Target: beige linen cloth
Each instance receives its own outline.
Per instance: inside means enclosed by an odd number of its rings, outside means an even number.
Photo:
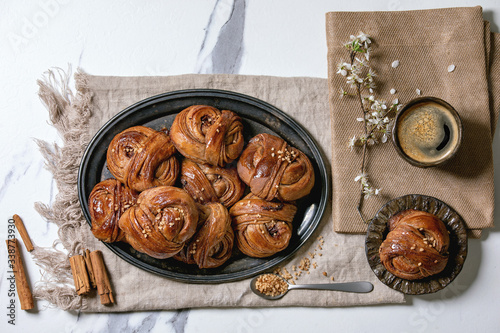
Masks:
[[[291,273],[293,265],[298,266],[303,258],[307,257],[318,266],[302,273],[296,283],[330,283],[332,275],[336,282],[366,280],[375,284],[373,292],[366,294],[299,290],[291,292],[279,301],[269,301],[259,298],[250,291],[248,279],[236,282],[210,285],[193,284],[176,282],[139,269],[119,258],[93,237],[81,211],[78,200],[76,182],[80,158],[89,140],[104,123],[114,115],[128,106],[145,98],[169,91],[194,88],[213,88],[235,91],[261,99],[278,107],[307,129],[321,148],[327,165],[332,158],[327,80],[315,78],[290,78],[232,75],[186,75],[166,77],[117,77],[93,76],[80,72],[75,74],[76,95],[72,96],[67,88],[67,78],[59,71],[50,71],[44,81],[40,81],[40,95],[50,111],[50,118],[64,140],[64,146],[60,147],[39,141],[41,150],[47,159],[47,165],[54,174],[59,192],[55,202],[50,206],[39,204],[35,205],[41,215],[58,225],[60,241],[70,255],[81,253],[83,249],[102,250],[116,298],[116,305],[103,307],[95,295],[87,297],[75,296],[67,255],[63,252],[38,247],[32,252],[36,260],[45,270],[44,280],[37,284],[35,295],[50,302],[63,309],[91,312],[107,312],[193,308],[202,307],[249,307],[294,306],[331,307],[404,302],[404,296],[380,283],[369,267],[365,256],[363,235],[346,235],[335,233],[332,226],[332,213],[329,205],[318,228],[307,243],[290,260],[282,265]],[[318,239],[319,235],[323,237],[323,245]],[[317,255],[311,259],[309,252]]]
[[[361,166],[361,149],[351,152],[347,146],[348,138],[362,134],[362,123],[356,121],[356,117],[361,117],[359,103],[355,98],[344,97],[340,100],[340,87],[348,88],[344,77],[336,73],[339,61],[348,61],[348,52],[342,45],[348,41],[350,35],[356,35],[361,31],[371,36],[373,41],[370,65],[378,74],[375,80],[378,86],[375,90],[375,97],[390,102],[397,97],[402,105],[418,97],[417,88],[423,96],[439,97],[449,102],[460,114],[464,129],[462,145],[456,156],[445,165],[428,169],[414,167],[399,157],[390,142],[370,147],[367,157],[367,172],[375,188],[382,188],[382,195],[364,200],[363,213],[370,219],[384,203],[393,198],[413,193],[433,196],[446,202],[462,216],[474,237],[479,237],[482,229],[493,227],[494,193],[492,149],[492,139],[497,122],[499,107],[500,50],[499,35],[490,32],[488,23],[483,20],[481,7],[391,12],[331,12],[326,14],[326,23],[328,54],[328,71],[332,124],[333,213],[334,227],[337,232],[360,233],[365,231],[367,226],[360,218],[356,208],[360,193],[360,184],[353,182]],[[391,64],[397,59],[400,63],[395,69]],[[455,65],[455,71],[448,72],[449,65]],[[396,94],[390,94],[390,89],[396,89]]]

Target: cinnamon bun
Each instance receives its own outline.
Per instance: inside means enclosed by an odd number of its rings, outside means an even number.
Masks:
[[[113,176],[127,186],[139,192],[157,186],[169,186],[175,183],[179,170],[179,164],[174,154],[176,150],[167,133],[142,126],[134,126],[123,131],[114,137],[109,146],[107,152],[107,167]]]
[[[178,114],[174,120],[170,132],[172,140],[178,151],[184,156],[198,163],[207,163],[216,166],[222,167],[238,158],[243,148],[244,142],[242,130],[243,130],[241,119],[234,112],[226,110],[221,111],[214,107],[203,105],[195,105],[185,109]]]
[[[289,145],[282,139],[274,135],[263,133],[252,138],[240,157],[237,164],[238,173],[242,181],[249,186],[252,193],[261,198],[269,201],[276,199],[283,201],[293,201],[301,198],[309,194],[314,185],[315,178],[313,167],[308,157],[301,151]]]
[[[221,202],[225,207],[230,207],[241,198],[244,193],[245,186],[239,178],[235,167],[227,167],[223,168],[206,164],[198,164],[188,159],[184,159],[182,163],[180,180],[183,187],[198,203],[217,202]]]
[[[450,242],[449,235],[445,225],[442,221],[432,214],[426,212],[415,210],[406,210],[396,215],[389,220],[389,232],[379,249],[380,259],[386,269],[396,276],[408,280],[415,280],[420,279],[437,274],[444,270],[447,264],[449,255],[448,250]]]
[[[226,207],[219,203],[209,203],[205,205],[199,205],[200,209],[200,220],[201,226],[192,239],[188,241],[182,251],[174,256],[175,259],[191,264],[196,264],[200,269],[218,267],[225,263],[231,256],[234,242],[234,233],[231,226],[231,220]]]
[[[120,218],[125,211],[136,203],[138,193],[125,186],[115,179],[107,179],[96,184],[90,194],[88,202],[91,219],[91,230],[95,237],[102,241],[110,243],[122,240],[124,235],[119,227],[118,222]]]
[[[289,244],[292,234],[292,223],[297,209],[295,205],[289,203],[279,202],[270,202],[259,198],[252,194],[249,194],[243,199],[237,202],[230,210],[236,243],[240,251],[249,256],[259,258],[268,257],[285,249]]]
[[[121,217],[119,221],[119,226],[124,232],[126,241],[136,250],[145,253],[154,258],[163,259],[171,257],[180,251],[184,245],[194,234],[197,228],[199,213],[195,202],[188,193],[181,189],[170,186],[159,186],[145,191],[140,194],[135,205],[126,211]]]

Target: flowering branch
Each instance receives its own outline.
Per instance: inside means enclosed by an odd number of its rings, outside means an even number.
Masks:
[[[380,100],[375,99],[373,94],[376,87],[374,79],[377,75],[368,64],[370,59],[371,45],[372,42],[369,36],[361,32],[357,36],[351,35],[350,41],[344,44],[349,53],[349,62],[339,62],[337,73],[345,77],[348,85],[355,93],[349,93],[340,87],[340,97],[351,96],[355,97],[359,102],[362,116],[355,119],[363,123],[363,134],[350,138],[348,144],[352,152],[355,147],[362,147],[362,160],[359,174],[353,179],[357,182],[360,182],[361,188],[360,197],[357,208],[362,220],[366,222],[362,213],[362,206],[363,200],[380,193],[380,188],[374,188],[370,182],[366,170],[366,159],[368,147],[378,143],[383,143],[387,142],[390,135],[391,122],[394,115],[401,107],[397,98],[390,104]]]

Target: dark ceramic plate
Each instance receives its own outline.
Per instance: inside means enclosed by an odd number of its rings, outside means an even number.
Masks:
[[[380,281],[392,288],[407,294],[415,295],[433,293],[442,289],[452,282],[462,269],[467,253],[467,235],[465,224],[459,214],[445,203],[435,198],[429,196],[410,194],[393,200],[388,202],[379,210],[369,225],[367,233],[365,246],[367,258],[371,268]],[[381,262],[379,254],[379,248],[388,233],[387,221],[396,214],[407,209],[414,209],[428,212],[436,216],[443,221],[450,234],[449,259],[446,267],[441,273],[419,280],[410,281],[397,277],[388,271]]]
[[[285,250],[271,257],[262,259],[251,258],[234,251],[233,256],[221,267],[210,269],[200,269],[193,265],[188,265],[172,259],[156,259],[134,250],[130,245],[122,242],[104,244],[121,258],[135,266],[162,276],[180,281],[198,283],[219,283],[243,279],[270,269],[292,256],[309,238],[319,223],[325,209],[329,192],[329,184],[325,164],[316,143],[308,133],[290,117],[272,105],[252,97],[233,92],[207,89],[195,89],[170,92],[146,99],[126,108],[106,123],[93,138],[86,150],[81,162],[78,178],[78,193],[83,212],[89,224],[91,223],[88,207],[88,197],[93,187],[100,181],[112,177],[106,167],[106,153],[108,145],[114,136],[127,128],[137,125],[144,125],[158,130],[170,127],[176,115],[188,106],[201,104],[234,111],[243,119],[245,141],[259,133],[270,133],[280,136],[293,146],[303,151],[310,159],[314,167],[316,180],[310,195],[298,201],[298,210],[294,220],[294,232],[289,245]]]

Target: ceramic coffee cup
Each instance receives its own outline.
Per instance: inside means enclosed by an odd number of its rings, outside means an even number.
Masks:
[[[392,140],[395,147],[400,156],[413,165],[425,168],[439,165],[451,159],[456,153],[461,143],[462,137],[462,125],[460,117],[454,108],[448,103],[440,98],[432,97],[422,97],[410,101],[397,115],[394,123],[392,135]]]

